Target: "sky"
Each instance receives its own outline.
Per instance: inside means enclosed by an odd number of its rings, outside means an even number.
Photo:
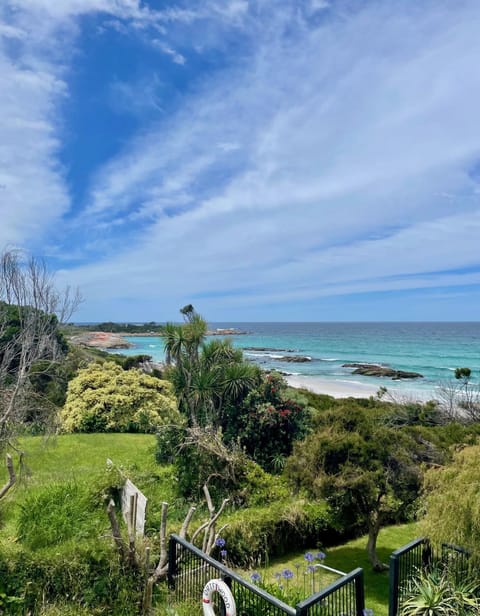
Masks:
[[[46,260],[60,286],[79,286],[84,299],[75,321],[176,321],[181,307],[189,302],[210,321],[326,321],[479,320],[480,296],[480,1],[474,0],[0,0],[0,249],[18,247]]]

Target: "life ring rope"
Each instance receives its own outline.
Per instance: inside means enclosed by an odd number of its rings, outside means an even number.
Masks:
[[[212,602],[212,595],[217,591],[224,603],[226,616],[236,616],[236,607],[234,598],[228,585],[223,580],[217,579],[211,579],[204,587],[202,598],[203,612],[204,616],[216,616]]]

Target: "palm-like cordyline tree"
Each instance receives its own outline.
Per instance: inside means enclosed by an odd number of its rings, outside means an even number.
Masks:
[[[181,310],[186,322],[181,325],[167,324],[165,328],[165,341],[166,363],[171,366],[170,377],[174,385],[181,407],[193,425],[202,425],[211,424],[218,427],[221,423],[225,404],[234,404],[259,382],[259,370],[255,367],[245,363],[241,350],[234,348],[229,340],[216,340],[205,342],[207,327],[205,320],[189,305]]]

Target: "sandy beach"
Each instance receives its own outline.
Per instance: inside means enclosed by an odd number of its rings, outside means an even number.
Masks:
[[[285,377],[289,385],[296,388],[304,388],[315,393],[326,394],[336,398],[354,397],[355,398],[366,398],[376,395],[381,386],[387,387],[391,395],[398,401],[409,400],[421,400],[425,401],[434,397],[430,392],[423,391],[412,389],[408,391],[399,389],[391,386],[391,382],[387,381],[379,381],[378,384],[369,384],[356,382],[342,381],[334,381],[318,377],[295,375],[291,375]]]

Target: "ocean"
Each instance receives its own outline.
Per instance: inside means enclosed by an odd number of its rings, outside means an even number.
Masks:
[[[321,391],[349,395],[373,395],[382,385],[395,395],[410,395],[423,399],[436,398],[440,388],[453,381],[455,368],[468,366],[472,371],[472,384],[480,386],[480,323],[390,323],[273,323],[209,323],[210,329],[233,328],[247,332],[245,335],[231,336],[234,346],[244,349],[245,357],[266,369],[276,369],[288,375],[292,384],[309,386],[316,391]],[[421,373],[422,379],[394,381],[393,379],[352,375],[353,369],[342,366],[351,362],[381,364],[396,369]],[[130,354],[144,353],[151,355],[154,360],[161,361],[164,357],[162,338],[127,337],[136,347],[123,352]],[[307,356],[312,360],[304,363],[288,363],[280,360],[281,356]],[[268,350],[251,350],[264,348]]]

